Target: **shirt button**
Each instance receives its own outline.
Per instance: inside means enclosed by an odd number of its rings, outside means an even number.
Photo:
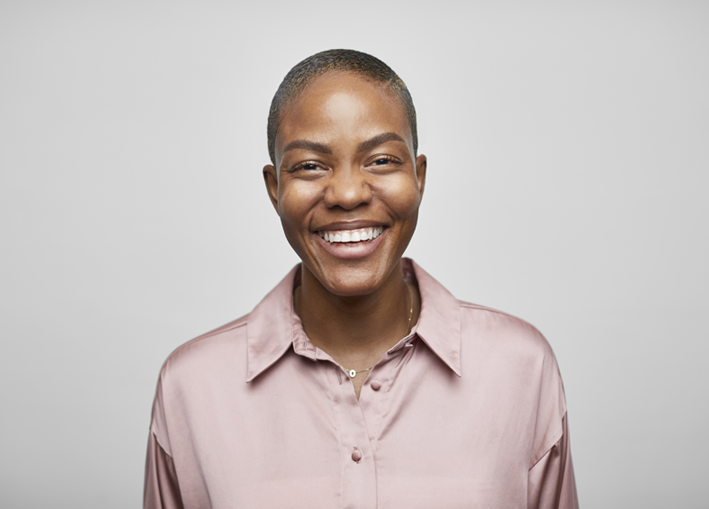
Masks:
[[[370,385],[373,391],[379,391],[381,387],[381,382],[378,380],[373,380]]]
[[[354,462],[359,463],[362,458],[362,453],[356,448],[354,448],[351,457]]]

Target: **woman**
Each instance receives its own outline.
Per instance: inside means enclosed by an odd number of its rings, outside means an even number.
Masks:
[[[291,70],[275,95],[269,116],[268,141],[272,164],[263,167],[266,186],[287,238],[302,261],[249,315],[183,345],[168,358],[161,372],[153,411],[146,472],[145,507],[228,508],[241,507],[316,508],[577,507],[562,383],[552,351],[542,336],[530,325],[506,314],[459,301],[412,261],[401,257],[414,232],[426,177],[427,157],[417,154],[416,118],[412,100],[403,82],[387,65],[368,54],[334,49],[309,57]]]

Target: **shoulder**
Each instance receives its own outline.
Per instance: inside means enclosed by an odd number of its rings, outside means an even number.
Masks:
[[[523,355],[535,357],[542,359],[547,358],[554,362],[554,354],[548,342],[539,330],[528,322],[510,314],[494,309],[476,304],[459,301],[459,305],[461,313],[461,326],[464,341],[482,342],[487,344],[492,348],[501,349],[509,353],[515,352],[519,355]]]
[[[517,392],[535,400],[548,397],[551,405],[556,407],[559,417],[564,414],[565,406],[560,372],[553,350],[549,343],[539,330],[526,321],[506,313],[479,305],[461,302],[461,356],[464,366],[474,372],[483,373],[510,387],[514,387]]]
[[[562,419],[566,412],[566,405],[563,385],[557,362],[551,346],[538,329],[526,321],[506,313],[479,305],[460,302],[462,333],[462,355],[465,373],[469,374],[473,381],[483,381],[486,386],[494,387],[501,400],[514,401],[515,408],[526,415],[534,434],[532,440],[534,462],[559,440],[562,434]]]
[[[250,313],[225,325],[200,336],[178,347],[166,360],[161,371],[160,380],[163,384],[171,382],[184,388],[191,384],[203,388],[208,382],[230,383],[234,380],[247,381],[247,373],[249,369],[254,370],[263,369],[282,355],[290,343],[292,327],[292,292],[293,282],[298,270],[298,265],[274,288],[270,291]]]
[[[203,379],[210,374],[218,373],[221,369],[241,371],[245,374],[245,366],[243,370],[238,369],[240,364],[246,364],[246,358],[240,353],[246,349],[246,328],[250,315],[246,315],[240,318],[195,338],[181,345],[170,354],[162,366],[160,373],[160,380],[162,384],[198,378]]]
[[[554,371],[556,363],[552,350],[544,336],[531,324],[512,315],[487,307],[462,301],[456,298],[441,284],[410,259],[404,268],[405,275],[413,270],[417,279],[422,301],[419,330],[424,340],[457,363],[454,358],[459,355],[463,370],[482,367],[488,372],[493,364],[501,374],[512,372],[526,377],[539,374],[541,369]],[[444,352],[453,352],[450,356]]]
[[[179,435],[174,423],[185,423],[192,416],[198,416],[205,412],[199,407],[215,389],[229,384],[236,387],[234,375],[244,380],[246,359],[242,353],[245,349],[245,327],[248,322],[248,315],[191,340],[178,347],[167,358],[160,371],[153,406],[151,429],[161,447],[169,454],[173,454],[170,436]]]

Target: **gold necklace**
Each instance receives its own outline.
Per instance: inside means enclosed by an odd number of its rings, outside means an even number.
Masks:
[[[411,324],[413,313],[414,305],[414,301],[412,292],[411,287],[408,283],[405,283],[407,288],[410,304],[410,309],[408,319],[407,327],[407,331],[405,335],[409,334],[411,330]],[[358,373],[367,372],[371,370],[375,366],[370,366],[369,368],[358,370],[344,368],[343,366],[338,364],[341,368],[345,370],[351,378],[355,378]]]

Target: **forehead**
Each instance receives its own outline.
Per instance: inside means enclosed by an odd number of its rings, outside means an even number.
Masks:
[[[351,72],[329,72],[313,80],[292,102],[285,110],[279,126],[276,138],[276,152],[280,152],[284,140],[294,137],[306,136],[319,138],[336,132],[349,133],[354,137],[364,130],[383,130],[396,132],[409,141],[412,137],[403,102],[386,85]]]

